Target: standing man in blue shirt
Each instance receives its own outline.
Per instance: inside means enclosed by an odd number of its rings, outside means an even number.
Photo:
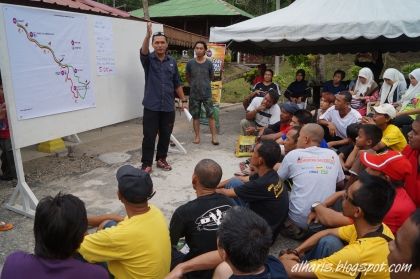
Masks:
[[[174,126],[175,116],[174,99],[176,94],[184,104],[185,98],[181,84],[178,71],[177,64],[174,58],[166,54],[168,45],[166,36],[161,32],[157,32],[152,35],[152,25],[149,21],[147,25],[147,32],[140,50],[140,59],[145,72],[145,90],[143,102],[144,109],[143,118],[142,166],[143,170],[149,173],[152,171],[152,167],[156,137],[159,131],[159,138],[157,147],[156,160],[156,166],[168,172],[172,169],[166,160],[170,138]],[[150,37],[152,41],[154,52],[149,52]]]

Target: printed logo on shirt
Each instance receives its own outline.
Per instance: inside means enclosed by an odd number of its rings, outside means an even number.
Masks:
[[[315,166],[314,168],[309,170],[309,173],[312,174],[328,174],[328,167],[326,168],[323,166]]]
[[[224,216],[226,211],[232,207],[229,205],[224,205],[222,206],[216,207],[209,210],[196,219],[195,223],[197,226],[197,230],[200,231],[212,231],[217,230]]]
[[[335,161],[334,157],[331,157],[331,159],[327,158],[311,157],[299,157],[298,156],[297,161],[298,164],[314,162],[312,163],[321,163],[334,164]]]
[[[271,192],[272,190],[276,199],[277,198],[281,195],[281,192],[282,194],[284,187],[283,189],[283,184],[280,182],[276,184],[272,184],[267,187],[267,191]]]

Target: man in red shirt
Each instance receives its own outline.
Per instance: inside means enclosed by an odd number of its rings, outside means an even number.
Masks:
[[[406,191],[404,187],[404,183],[409,175],[411,164],[403,155],[395,151],[389,150],[380,154],[364,152],[360,155],[360,160],[363,165],[365,165],[367,172],[372,175],[383,176],[383,175],[394,185],[396,192],[393,204],[388,212],[384,217],[383,221],[391,230],[395,234],[408,217],[416,210],[416,206],[410,196]]]
[[[410,173],[406,179],[405,188],[407,192],[410,196],[418,208],[420,207],[420,177],[419,173],[420,165],[419,166],[420,160],[419,161],[420,153],[420,115],[417,115],[416,119],[412,124],[412,130],[408,134],[408,144],[402,152],[403,155],[409,160],[411,164],[411,168]]]

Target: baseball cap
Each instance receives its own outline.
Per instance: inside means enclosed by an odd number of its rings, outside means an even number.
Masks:
[[[283,104],[282,104],[281,108],[288,112],[289,113],[293,114],[300,109],[299,108],[297,105],[297,104],[291,102],[287,102]]]
[[[153,197],[155,193],[153,190],[153,184],[150,175],[146,172],[133,166],[129,165],[124,165],[118,169],[116,174],[116,178],[118,182],[118,189],[121,194],[128,202],[135,203],[142,203]]]
[[[392,119],[396,117],[396,111],[393,105],[385,103],[387,104],[382,104],[378,106],[373,107],[374,111],[380,114],[383,114],[387,115]]]
[[[363,151],[360,155],[360,160],[364,166],[368,167],[375,170],[379,171],[390,177],[393,181],[405,180],[406,176],[411,173],[410,172],[412,168],[411,164],[408,159],[398,152],[389,150],[379,154],[370,153]]]

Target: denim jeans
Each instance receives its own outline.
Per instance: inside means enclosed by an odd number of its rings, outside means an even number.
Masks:
[[[240,180],[241,179],[236,178],[232,178],[225,186],[226,189],[233,189],[237,187],[241,186],[245,183]],[[231,199],[236,203],[234,204],[245,207],[249,207],[249,204],[246,202],[242,200],[238,197],[233,198]]]
[[[343,248],[344,246],[343,242],[338,237],[330,235],[328,235],[320,239],[318,243],[313,249],[306,253],[304,259],[308,261],[319,259],[321,259],[329,256]]]

